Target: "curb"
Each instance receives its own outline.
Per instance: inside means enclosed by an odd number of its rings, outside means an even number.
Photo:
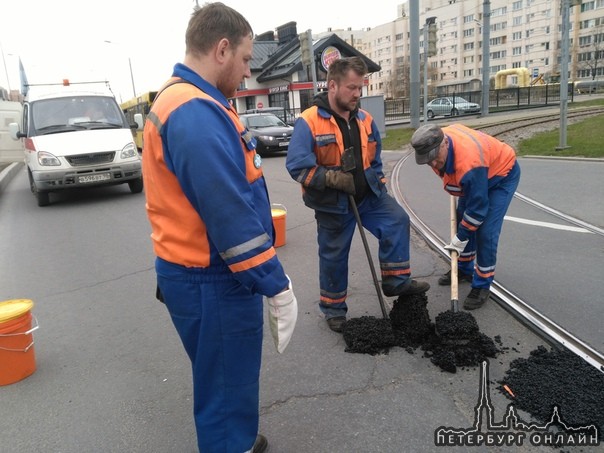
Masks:
[[[10,164],[5,169],[0,172],[0,193],[2,193],[5,188],[15,175],[21,168],[25,164],[22,162],[14,162]]]
[[[540,159],[556,160],[577,161],[600,162],[604,162],[604,158],[591,158],[575,156],[552,156],[530,155],[524,155],[522,156],[518,156],[519,158]]]

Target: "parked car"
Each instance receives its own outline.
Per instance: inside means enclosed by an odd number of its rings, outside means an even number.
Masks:
[[[426,110],[427,108],[427,117],[430,118],[441,115],[446,116],[456,116],[461,114],[476,113],[480,112],[480,104],[470,102],[463,98],[458,96],[453,97],[442,97],[434,99],[427,103]]]
[[[287,151],[293,131],[293,127],[286,124],[280,119],[272,113],[252,113],[248,114],[241,114],[240,118],[243,123],[250,131],[255,138],[257,143],[257,152],[261,155],[273,154]]]
[[[284,107],[265,107],[261,108],[248,109],[244,112],[247,114],[252,113],[271,113],[275,115],[284,122],[289,125],[293,126],[296,120],[295,116]]]

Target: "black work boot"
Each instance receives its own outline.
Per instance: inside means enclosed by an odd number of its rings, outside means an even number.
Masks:
[[[253,447],[251,451],[251,453],[263,453],[267,451],[268,447],[268,442],[266,438],[266,437],[261,434],[258,434],[255,442]]]
[[[438,284],[442,286],[450,286],[451,284],[451,271],[449,270],[448,272],[440,277],[438,281]],[[467,274],[460,272],[458,272],[458,283],[465,282],[472,282],[473,275],[471,274]]]
[[[346,321],[346,317],[344,316],[338,316],[326,319],[326,321],[330,329],[335,332],[340,333],[342,332],[343,328],[344,325]]]
[[[479,308],[487,301],[490,296],[490,290],[485,288],[472,288],[469,294],[466,298],[464,302],[463,307],[468,310],[471,310]]]
[[[412,295],[417,294],[424,293],[429,290],[430,286],[427,282],[419,282],[412,279],[405,282],[394,287],[386,281],[382,281],[382,289],[384,294],[388,297],[393,297],[403,295]]]

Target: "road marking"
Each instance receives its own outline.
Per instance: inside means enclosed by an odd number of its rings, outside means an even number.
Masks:
[[[525,219],[509,216],[505,216],[504,219],[515,222],[520,223],[531,225],[544,227],[554,229],[574,232],[583,233],[587,233],[594,234],[593,232],[588,230],[584,228],[562,225],[548,222],[536,221]]]

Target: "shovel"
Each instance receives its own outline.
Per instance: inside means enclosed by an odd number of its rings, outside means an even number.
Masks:
[[[451,308],[450,312],[445,312],[438,315],[435,320],[435,329],[437,334],[445,344],[452,345],[466,345],[478,332],[478,325],[474,317],[469,312],[459,312],[458,301],[458,252],[454,250],[450,252],[451,258]],[[456,205],[455,198],[451,194],[450,199],[451,237],[453,239],[457,232]]]
[[[354,196],[349,194],[349,203],[352,208],[362,240],[375,286],[382,313],[384,319],[389,319],[381,291],[377,276],[364,230],[355,200],[354,201]],[[341,157],[342,171],[349,172],[356,168],[356,164],[353,147],[345,149]]]
[[[451,251],[451,311],[456,314],[459,310],[458,305],[458,251]],[[456,204],[454,196],[450,196],[451,238],[453,239],[457,233]]]

